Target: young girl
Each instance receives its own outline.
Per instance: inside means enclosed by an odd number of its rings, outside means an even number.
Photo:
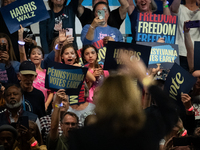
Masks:
[[[45,87],[45,83],[46,69],[42,69],[41,67],[41,63],[44,58],[44,53],[43,49],[39,46],[35,46],[30,49],[29,59],[36,65],[36,68],[37,76],[33,83],[33,86],[38,89],[42,91],[45,97],[45,109],[46,111],[48,107],[52,100],[53,96],[53,92],[51,92],[47,89]]]
[[[82,59],[84,64],[89,63],[88,69],[93,75],[95,77],[97,81],[95,82],[93,82],[87,81],[87,84],[90,89],[89,91],[89,95],[87,99],[85,99],[89,102],[93,102],[93,94],[96,87],[100,84],[102,84],[99,82],[102,82],[103,78],[108,76],[109,74],[109,72],[104,70],[104,72],[101,66],[99,65],[97,59],[98,61],[98,51],[95,46],[91,45],[85,45],[82,50]]]

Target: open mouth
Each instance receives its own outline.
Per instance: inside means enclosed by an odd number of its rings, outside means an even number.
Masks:
[[[72,59],[68,59],[68,61],[72,61]]]
[[[145,6],[147,4],[145,3],[141,3],[141,6]]]

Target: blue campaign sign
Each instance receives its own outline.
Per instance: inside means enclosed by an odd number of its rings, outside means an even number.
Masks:
[[[166,15],[160,14],[139,13],[138,13],[138,20],[136,35],[136,41],[145,42],[158,42],[156,41],[160,38],[164,38],[165,42],[165,43],[174,44],[175,44],[176,34],[177,21],[178,22],[177,16]]]
[[[200,70],[200,58],[199,60],[200,52],[200,42],[199,41],[195,41],[194,44],[194,70]]]
[[[63,64],[54,62],[50,63],[49,63],[47,68],[45,82],[45,86],[47,89],[51,89],[55,91],[56,91],[60,89],[66,89],[66,93],[72,95],[72,94],[76,94],[78,95],[80,91],[87,72],[88,68],[79,67],[68,65]]]
[[[195,83],[197,79],[194,77],[188,72],[180,66],[179,65],[175,63],[171,69],[169,73],[165,82],[164,89],[169,95],[171,98],[177,101],[177,103],[182,104],[181,99],[181,92],[185,93],[189,93],[189,92]]]
[[[180,64],[179,59],[179,54],[178,45],[172,44],[161,43],[155,42],[137,42],[137,44],[145,45],[148,46],[152,46],[151,51],[150,57],[149,59],[148,68],[156,68],[158,63],[159,65],[160,63],[160,68],[163,69],[171,69],[171,68],[174,64],[175,63]]]
[[[49,18],[49,14],[44,4],[43,0],[18,0],[0,9],[1,12],[5,22],[11,34],[20,29],[20,24],[24,27],[28,26],[32,24],[46,19]]]
[[[150,56],[151,46],[147,46],[131,43],[127,43],[119,42],[109,41],[106,48],[107,48],[106,53],[105,61],[104,66],[104,70],[114,70],[118,69],[119,66],[123,64],[120,59],[120,53],[122,52],[126,52],[130,57],[134,55],[138,60],[142,59],[145,65],[148,66],[149,56]]]

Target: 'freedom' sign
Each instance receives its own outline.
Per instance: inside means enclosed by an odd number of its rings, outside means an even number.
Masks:
[[[138,20],[136,36],[136,41],[147,42],[158,42],[156,41],[160,38],[164,38],[165,42],[165,43],[174,44],[175,44],[176,33],[177,21],[177,16],[166,15],[156,14],[142,13],[138,13]]]
[[[28,26],[32,24],[46,19],[49,18],[49,15],[44,4],[43,0],[18,0],[0,9],[1,12],[8,29],[11,34],[20,29],[20,24],[24,27]]]

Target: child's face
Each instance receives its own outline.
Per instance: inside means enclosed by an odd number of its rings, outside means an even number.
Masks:
[[[43,55],[40,49],[36,48],[34,48],[31,53],[30,55],[30,59],[35,65],[40,64],[41,64],[41,62],[43,59]]]
[[[65,49],[63,54],[62,54],[61,58],[64,60],[65,64],[72,65],[74,64],[77,57],[75,52],[74,48],[70,47]]]
[[[86,49],[84,53],[84,57],[87,62],[91,64],[92,64],[93,62],[94,64],[97,59],[97,54],[94,48],[92,47],[90,47]]]

